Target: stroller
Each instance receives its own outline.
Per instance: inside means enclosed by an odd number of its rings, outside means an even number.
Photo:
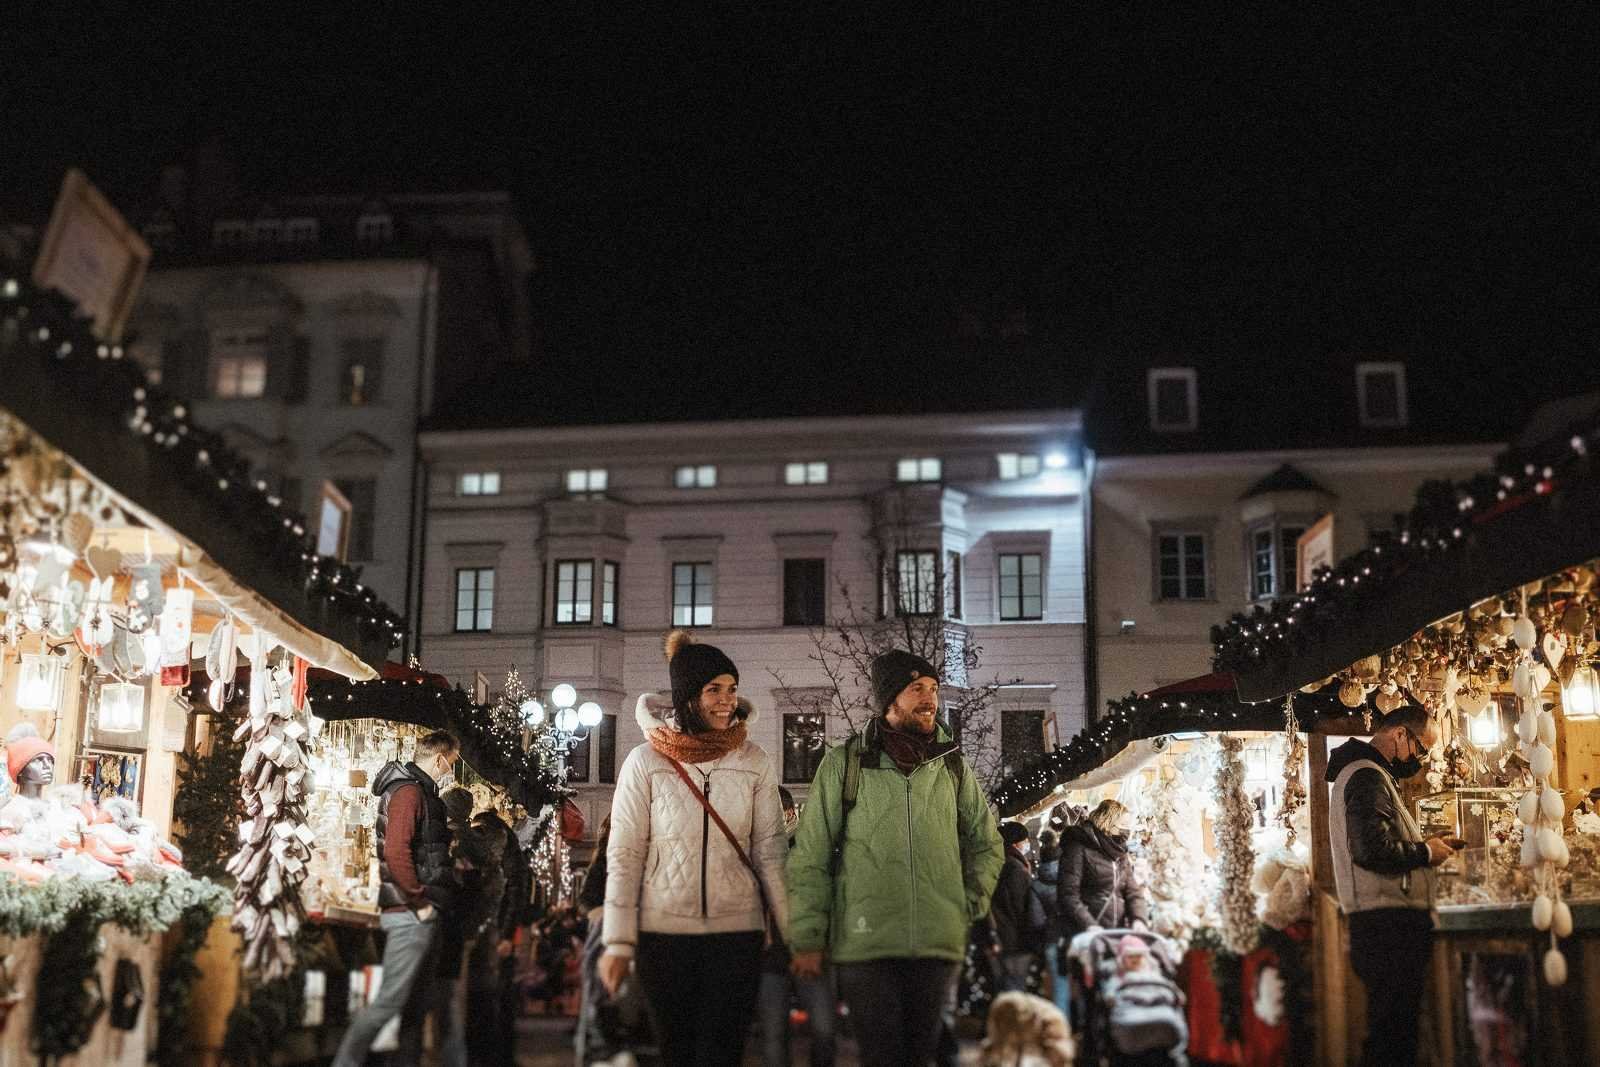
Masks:
[[[1121,929],[1087,931],[1072,938],[1068,953],[1074,1019],[1079,1033],[1079,1064],[1187,1066],[1187,1027],[1184,996],[1175,981],[1180,960],[1175,944],[1152,932]],[[1142,951],[1128,953],[1128,957],[1142,956],[1142,965],[1124,973],[1118,950],[1128,937],[1137,940]]]

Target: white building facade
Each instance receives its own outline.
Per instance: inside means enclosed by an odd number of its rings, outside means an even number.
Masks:
[[[498,690],[511,665],[545,698],[561,682],[601,705],[606,716],[574,758],[570,775],[591,828],[604,815],[621,758],[643,739],[632,714],[639,693],[669,685],[661,638],[674,625],[694,626],[697,638],[724,648],[741,668],[741,690],[761,711],[751,736],[774,756],[781,780],[802,798],[822,748],[849,732],[843,716],[820,715],[809,697],[829,689],[815,636],[833,624],[877,615],[880,605],[939,617],[949,632],[982,648],[972,686],[1001,683],[992,703],[1000,759],[1018,764],[1079,729],[1084,720],[1084,560],[1080,426],[1076,411],[1009,415],[833,418],[429,432],[420,437],[427,482],[419,641],[428,667],[466,686]],[[906,578],[887,598],[879,567]]]

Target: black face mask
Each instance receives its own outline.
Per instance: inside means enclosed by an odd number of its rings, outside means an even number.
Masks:
[[[1409,779],[1422,771],[1423,765],[1419,758],[1413,757],[1406,760],[1392,762],[1391,767],[1397,780]]]

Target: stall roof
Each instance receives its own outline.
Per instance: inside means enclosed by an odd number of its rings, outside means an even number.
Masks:
[[[0,403],[89,477],[114,493],[137,521],[170,537],[179,547],[177,565],[249,625],[262,628],[309,662],[354,678],[370,678],[403,636],[403,620],[360,583],[360,570],[316,553],[305,521],[253,479],[248,463],[216,434],[190,421],[186,402],[146,383],[143,371],[116,346],[100,343],[64,297],[35,288],[22,271],[0,264]]]
[[[1031,809],[1061,784],[1077,782],[1112,760],[1135,742],[1174,733],[1279,730],[1286,727],[1284,700],[1247,702],[1240,699],[1234,675],[1216,672],[1108,703],[1107,714],[1074,737],[1067,745],[1059,747],[998,785],[990,795],[1004,817]],[[1299,728],[1308,732],[1339,734],[1360,732],[1363,719],[1340,703],[1333,693],[1295,694],[1294,709]]]
[[[1214,668],[1235,675],[1240,697],[1248,701],[1268,700],[1327,678],[1363,657],[1391,649],[1423,629],[1484,599],[1600,556],[1600,475],[1591,452],[1600,447],[1600,417],[1594,404],[1549,404],[1536,419],[1547,428],[1569,412],[1576,418],[1534,445],[1507,451],[1493,468],[1459,484],[1431,482],[1421,487],[1405,526],[1389,540],[1346,557],[1333,569],[1320,571],[1309,590],[1213,628]]]

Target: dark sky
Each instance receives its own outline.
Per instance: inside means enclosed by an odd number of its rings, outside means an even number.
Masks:
[[[770,379],[779,395],[836,378],[887,391],[924,378],[1008,406],[1072,399],[1074,371],[1112,348],[1410,349],[1422,358],[1473,356],[1501,366],[1550,349],[1594,346],[1597,16],[1577,4],[1558,21],[1521,11],[1461,17],[1402,13],[1364,20],[1255,5],[1113,17],[1078,11],[1053,22],[749,14],[653,22],[520,12],[496,22],[467,7],[443,20],[398,21],[392,10],[313,15],[296,8],[292,19],[229,10],[202,23],[164,13],[23,27],[25,63],[8,63],[0,144],[0,208],[48,204],[63,167],[76,162],[123,204],[149,193],[158,167],[209,136],[225,138],[247,178],[266,188],[506,186],[519,197],[541,267],[535,291],[551,367],[671,368],[679,380]],[[957,308],[970,307],[987,335],[1010,306],[1026,307],[1030,339],[1019,347],[956,339]],[[580,12],[606,5],[518,5]]]

